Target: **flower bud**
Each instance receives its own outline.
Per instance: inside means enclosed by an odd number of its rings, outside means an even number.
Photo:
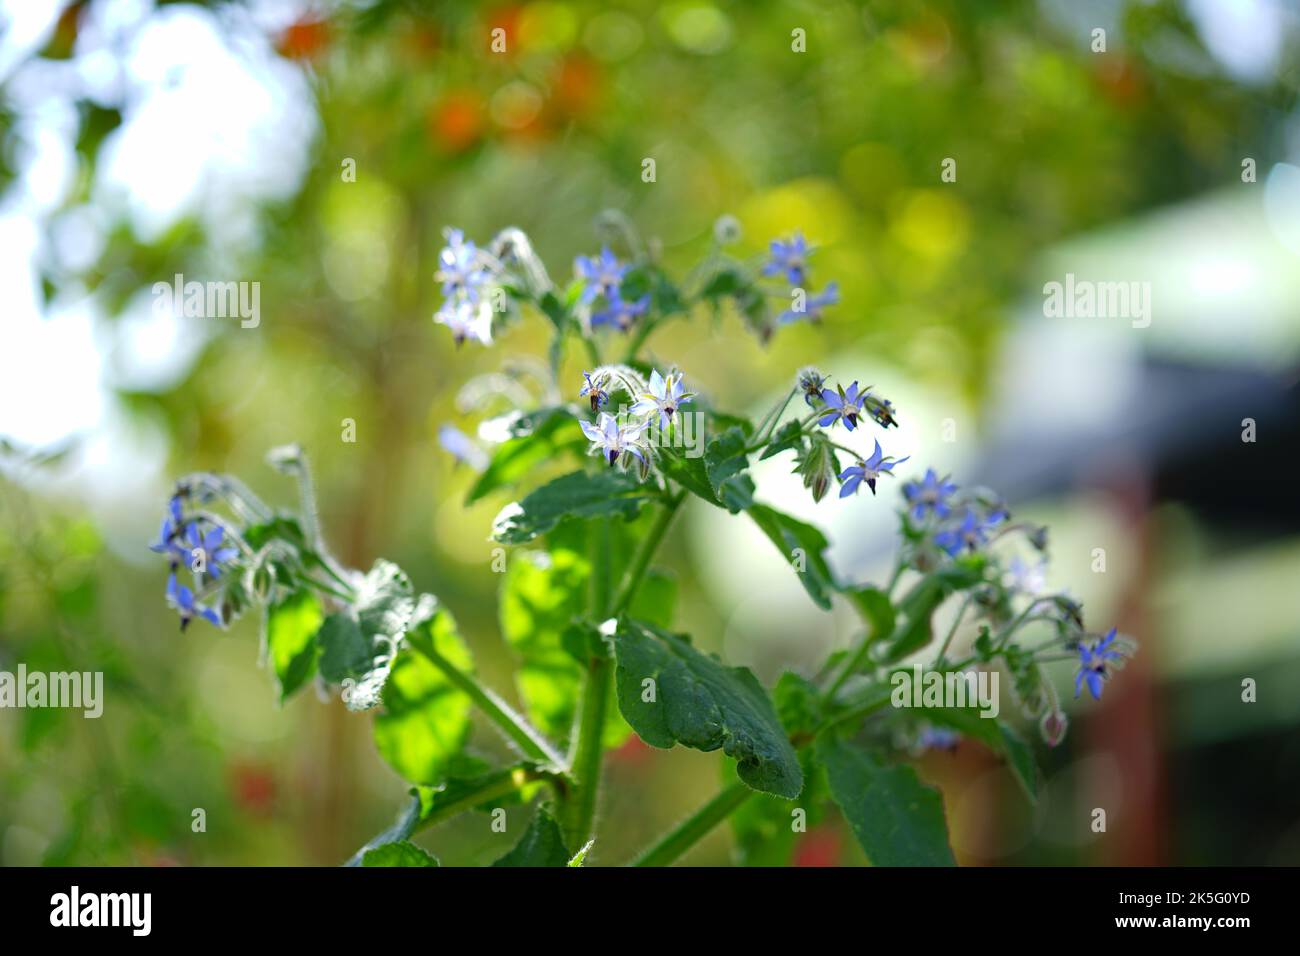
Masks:
[[[1056,710],[1052,710],[1044,714],[1039,723],[1039,730],[1043,740],[1049,747],[1056,747],[1064,740],[1068,727],[1068,718],[1064,713]]]
[[[743,233],[740,223],[734,216],[725,214],[716,219],[713,228],[714,240],[720,245],[728,245],[739,241]]]

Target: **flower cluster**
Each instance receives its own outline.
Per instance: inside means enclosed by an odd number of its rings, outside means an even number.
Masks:
[[[905,544],[899,560],[899,573],[909,570],[925,575],[938,575],[965,588],[968,596],[958,616],[958,624],[969,609],[975,612],[976,637],[971,660],[986,664],[1001,659],[1011,673],[1013,690],[1026,715],[1037,720],[1042,738],[1053,747],[1062,740],[1068,723],[1044,665],[1069,659],[1075,663],[1075,698],[1086,688],[1094,699],[1100,699],[1106,681],[1134,650],[1113,628],[1100,638],[1085,629],[1081,605],[1067,594],[1047,589],[1046,528],[1031,523],[1014,521],[1008,507],[999,497],[983,488],[964,489],[931,467],[919,478],[908,481],[902,487],[903,505],[899,512]],[[1019,635],[1030,624],[1048,625],[1047,640],[1028,645]]]
[[[449,328],[458,347],[467,339],[487,345],[491,343],[493,308],[487,285],[494,271],[491,267],[495,262],[494,258],[483,252],[458,229],[449,229],[446,234],[447,244],[439,253],[439,269],[434,278],[441,282],[442,293],[447,298],[434,316],[435,321]]]
[[[591,443],[590,454],[600,454],[611,467],[621,460],[626,464],[628,454],[637,460],[643,477],[648,472],[653,456],[649,433],[656,425],[662,433],[672,425],[681,406],[690,403],[696,393],[686,390],[680,373],[672,370],[665,376],[654,368],[647,383],[635,370],[625,366],[599,368],[582,374],[584,381],[578,396],[588,398],[592,412],[600,413],[597,422],[580,421],[581,428]],[[625,392],[633,401],[626,421],[621,423],[617,417],[599,409],[608,404],[611,390]]]
[[[839,303],[838,283],[831,281],[820,293],[812,294],[807,288],[810,282],[808,260],[814,248],[809,246],[801,233],[797,232],[788,239],[775,239],[770,244],[770,257],[761,269],[762,275],[769,277],[780,276],[790,285],[789,296],[792,305],[781,313],[777,320],[779,325],[786,325],[805,319],[814,324],[821,322],[825,308]]]
[[[840,424],[849,432],[857,430],[864,418],[869,418],[884,428],[897,425],[892,402],[871,393],[870,387],[861,388],[856,380],[846,388],[841,385],[828,387],[826,378],[815,368],[800,371],[796,381],[796,390],[803,394],[805,403],[815,411],[811,417],[818,427],[829,430]],[[841,484],[840,497],[849,497],[864,483],[875,495],[879,477],[893,473],[893,468],[909,459],[886,456],[877,439],[871,454],[866,456],[826,438],[810,443],[805,454],[801,455],[799,468],[816,499],[820,499],[832,473],[836,474]],[[836,463],[836,449],[854,455],[855,463],[840,471]]]
[[[625,297],[624,282],[632,266],[621,262],[606,245],[596,257],[579,256],[575,259],[574,272],[582,286],[579,302],[588,307],[599,305],[591,314],[590,323],[591,328],[608,327],[625,332],[648,311],[651,299],[648,293],[632,299]]]
[[[240,555],[239,549],[230,545],[224,529],[210,516],[186,516],[184,505],[189,496],[189,490],[182,486],[170,499],[160,528],[158,540],[149,548],[168,557],[170,569],[165,595],[168,602],[179,614],[182,631],[194,617],[201,617],[218,626],[224,625],[219,607],[223,571],[229,571]],[[193,576],[193,588],[179,581],[177,576],[184,564]],[[216,602],[206,604],[200,598]]]

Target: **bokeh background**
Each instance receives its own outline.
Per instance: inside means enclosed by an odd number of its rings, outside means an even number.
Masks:
[[[1118,624],[1142,649],[1099,702],[1074,702],[1068,741],[1043,755],[1045,796],[1030,807],[1005,770],[973,743],[922,759],[923,774],[943,787],[958,859],[969,864],[1300,864],[1300,515],[1290,449],[1300,436],[1296,370],[1300,351],[1300,13],[1274,0],[750,2],[322,3],[4,0],[0,23],[0,668],[104,670],[108,689],[103,719],[57,710],[0,711],[0,864],[336,864],[393,819],[406,787],[375,754],[367,718],[305,693],[281,710],[259,658],[255,615],[222,634],[200,623],[181,635],[162,598],[165,570],[148,550],[173,476],[202,468],[237,473],[271,501],[291,505],[294,488],[262,462],[270,446],[301,441],[313,460],[327,536],[348,564],[389,556],[453,609],[489,683],[511,693],[511,658],[499,635],[487,529],[503,498],[461,506],[472,475],[437,447],[439,425],[474,426],[456,396],[472,376],[544,354],[546,322],[524,322],[489,349],[454,344],[430,316],[440,301],[433,274],[443,226],[458,224],[481,243],[507,224],[526,229],[555,277],[596,247],[601,210],[620,210],[680,273],[705,251],[717,216],[737,216],[745,254],[798,227],[816,244],[815,275],[839,281],[844,299],[820,328],[788,327],[763,347],[734,315],[672,323],[650,341],[721,407],[762,412],[805,364],[876,385],[901,411],[887,451],[999,488],[1018,512],[1053,527],[1052,583],[1081,597],[1094,628]],[[679,627],[770,682],[786,667],[807,671],[854,633],[850,614],[817,612],[777,554],[742,520],[703,508],[686,510],[664,551],[681,589]],[[618,863],[717,790],[719,756],[650,750],[634,740],[610,758],[596,863]],[[812,504],[781,460],[761,468],[759,495],[827,530],[839,572],[862,582],[884,576],[895,539],[894,494]],[[1044,317],[1042,284],[1065,276],[1152,283],[1152,323]],[[261,324],[154,316],[149,288],[179,272],[189,279],[261,282]],[[419,837],[449,863],[489,862],[505,849],[479,817]],[[794,859],[805,866],[859,861],[847,829],[829,819],[799,839]],[[725,826],[687,857],[705,865],[737,859]],[[1089,830],[1095,806],[1108,808],[1108,833]],[[1245,677],[1258,681],[1258,702],[1241,702]],[[657,182],[641,182],[644,157],[656,159]],[[488,48],[495,27],[505,29],[507,53]],[[208,832],[191,832],[191,810],[202,807]],[[944,159],[956,159],[957,182],[940,181]],[[1062,663],[1057,686],[1070,697],[1072,670]],[[356,443],[341,441],[343,419],[356,421]],[[475,745],[502,752],[485,726]]]

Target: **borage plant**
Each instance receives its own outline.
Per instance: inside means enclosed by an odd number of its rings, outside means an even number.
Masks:
[[[639,865],[671,864],[723,819],[732,818],[743,860],[788,863],[797,827],[838,806],[873,864],[952,864],[941,799],[906,763],[923,750],[971,738],[1004,758],[1032,800],[1037,781],[1032,749],[998,714],[996,700],[981,699],[982,678],[1007,673],[1017,702],[1050,746],[1060,742],[1067,723],[1043,664],[1065,658],[1077,660],[1076,696],[1086,687],[1094,699],[1132,648],[1112,630],[1102,638],[1085,630],[1079,605],[1063,593],[1043,593],[1046,529],[1018,522],[988,490],[964,489],[932,470],[901,485],[901,544],[892,575],[880,586],[844,581],[831,572],[822,531],[756,499],[750,462],[788,454],[815,501],[839,482],[840,497],[877,490],[903,463],[857,432],[897,426],[893,404],[858,382],[834,383],[809,368],[758,422],[716,410],[677,369],[652,363],[641,354],[651,333],[669,319],[733,306],[763,339],[785,322],[816,319],[835,299],[834,285],[809,295],[811,250],[800,235],[773,242],[767,261],[747,264],[724,253],[735,223],[720,222],[710,254],[679,286],[668,277],[625,223],[611,219],[622,259],[608,246],[576,261],[574,281],[558,288],[520,231],[504,230],[484,249],[450,230],[438,271],[446,301],[435,316],[461,342],[490,343],[503,326],[536,309],[554,328],[541,401],[508,375],[469,385],[467,398],[513,403],[477,430],[498,439],[489,450],[447,425],[442,444],[479,470],[469,502],[530,482],[540,466],[569,461],[573,469],[531,489],[501,510],[491,532],[500,545],[521,546],[508,560],[500,595],[500,628],[518,658],[519,713],[479,681],[451,613],[430,594],[417,594],[404,571],[382,558],[366,573],[344,567],[330,554],[318,525],[307,461],[297,447],[273,451],[270,462],[300,483],[299,513],[273,512],[237,479],[201,473],[179,480],[154,548],[171,559],[167,595],[185,627],[196,616],[223,627],[254,605],[264,608],[264,651],[284,699],[310,682],[341,689],[347,708],[374,711],[374,736],[380,754],[413,786],[411,803],[395,825],[362,848],[352,862],[368,865],[433,865],[437,860],[409,841],[413,833],[461,813],[541,798],[528,830],[500,865],[581,864],[593,843],[603,755],[634,732],[653,747],[724,751],[737,779],[637,858]],[[790,563],[814,604],[829,610],[837,594],[861,615],[864,634],[810,677],[786,672],[770,692],[744,667],[729,667],[673,630],[674,580],[654,566],[660,544],[687,495],[753,522]],[[496,767],[466,749],[476,707],[515,750],[516,762]],[[558,382],[569,342],[580,342],[590,366],[578,382]],[[933,655],[935,612],[950,602],[957,608]],[[1022,628],[1047,621],[1046,637],[1024,638]]]

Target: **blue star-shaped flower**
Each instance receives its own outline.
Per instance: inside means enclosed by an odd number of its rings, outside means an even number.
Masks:
[[[607,305],[605,309],[593,313],[591,320],[592,327],[609,326],[626,332],[635,320],[648,310],[651,296],[647,294],[634,302],[624,300],[616,289],[606,299]]]
[[[867,396],[867,390],[859,391],[858,383],[854,381],[846,391],[841,385],[836,390],[824,389],[820,395],[829,410],[817,423],[823,427],[829,427],[842,420],[849,432],[856,428]]]
[[[807,260],[812,251],[799,231],[788,240],[775,239],[770,243],[771,259],[764,264],[761,271],[764,276],[783,275],[792,286],[803,286],[807,278]]]
[[[607,378],[605,374],[598,375],[597,379],[593,380],[591,373],[584,371],[583,375],[585,382],[579,392],[579,397],[589,397],[591,410],[595,412],[608,403],[609,397],[607,387]]]
[[[928,468],[922,480],[905,483],[902,490],[905,498],[912,506],[911,515],[918,521],[924,519],[928,513],[940,518],[947,518],[951,512],[947,499],[957,491],[958,486],[945,478],[941,480],[933,468]]]
[[[235,559],[239,553],[236,548],[223,545],[224,533],[220,527],[213,527],[206,535],[201,532],[196,521],[188,525],[187,538],[192,558],[195,551],[201,551],[204,557],[205,573],[215,579],[220,576],[220,567]]]
[[[939,532],[934,539],[936,545],[954,558],[964,549],[974,552],[987,542],[990,532],[1006,519],[1006,512],[996,511],[985,517],[978,515],[974,509],[967,508],[958,523]]]
[[[821,321],[824,308],[839,303],[838,283],[831,281],[822,292],[808,297],[804,304],[805,308],[801,311],[790,308],[783,312],[778,319],[778,324],[785,325],[805,319],[814,324]]]
[[[169,577],[166,592],[167,602],[179,612],[181,623],[181,630],[184,631],[192,619],[197,616],[205,619],[217,626],[222,626],[221,617],[216,611],[197,602],[194,594],[188,586],[179,583],[174,572]]]
[[[859,486],[865,481],[874,496],[876,490],[876,482],[881,475],[890,473],[895,466],[908,460],[908,456],[897,460],[886,460],[878,441],[876,441],[873,453],[868,459],[846,469],[838,476],[842,484],[839,497],[843,498],[856,492]]]
[[[183,561],[187,556],[187,552],[180,542],[185,528],[181,503],[179,495],[173,495],[169,501],[167,512],[164,517],[160,528],[158,541],[149,546],[151,550],[157,553],[167,554],[173,563]]]
[[[622,280],[630,269],[629,265],[622,264],[608,247],[603,247],[598,257],[590,257],[580,256],[575,259],[575,271],[580,278],[584,280],[584,287],[581,296],[581,303],[589,304],[600,296],[611,302],[617,297]]]
[[[1115,644],[1118,630],[1113,627],[1103,638],[1090,647],[1081,641],[1078,648],[1080,663],[1075,682],[1075,699],[1079,697],[1084,684],[1086,684],[1094,700],[1099,700],[1105,683],[1109,676],[1108,667],[1111,663],[1123,661],[1123,654]]]

